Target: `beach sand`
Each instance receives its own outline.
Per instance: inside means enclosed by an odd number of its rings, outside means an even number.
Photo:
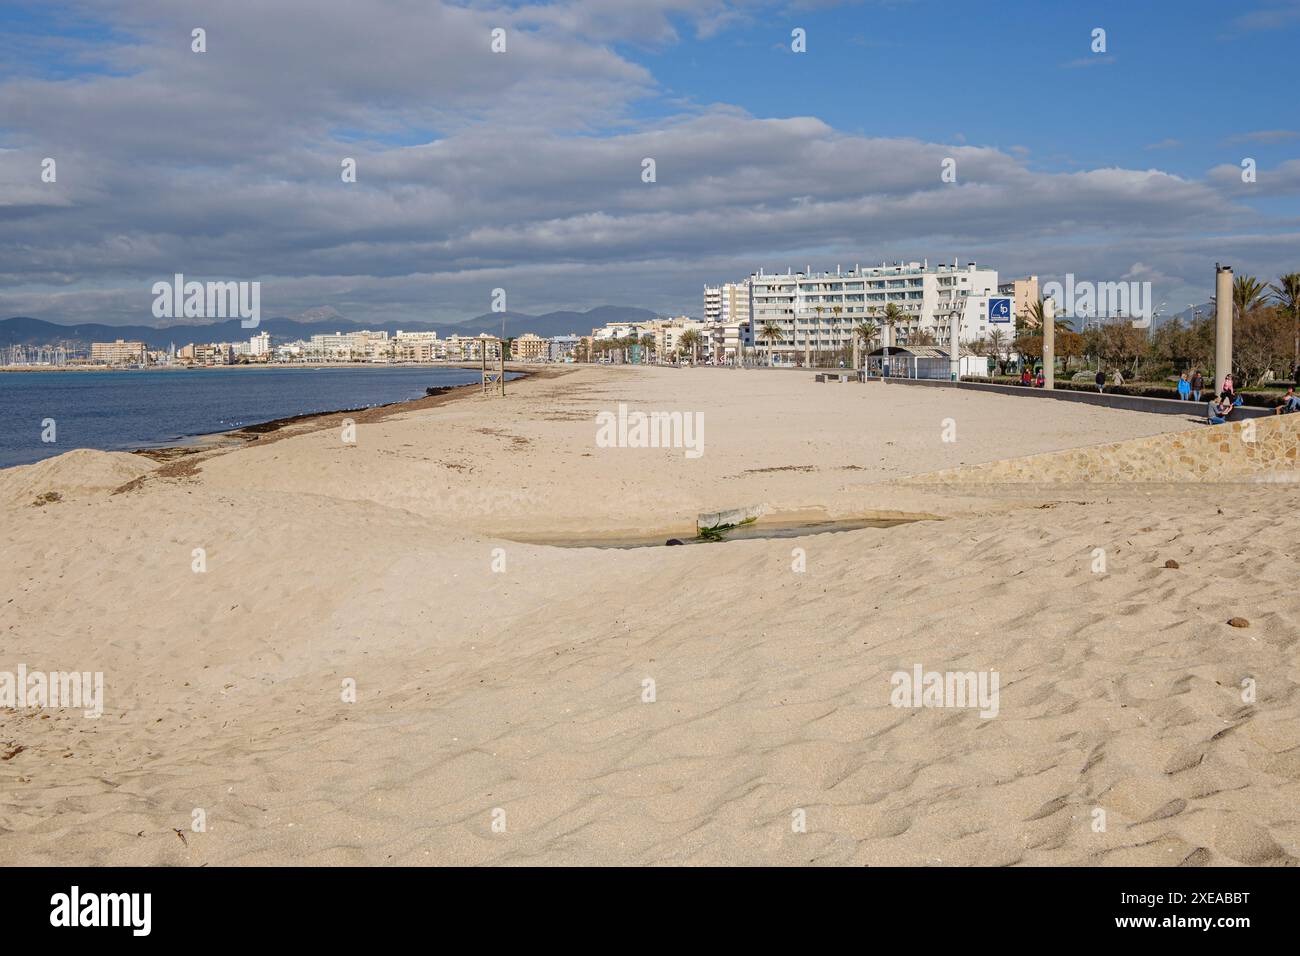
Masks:
[[[304,421],[240,447],[216,448],[161,465],[140,456],[82,451],[0,474],[0,669],[103,671],[106,701],[99,720],[71,710],[0,710],[0,861],[29,864],[432,864],[1277,865],[1300,859],[1300,601],[1295,592],[1300,484],[1120,485],[961,488],[907,485],[907,475],[1201,426],[1188,419],[1017,397],[892,385],[815,384],[806,372],[582,367],[511,383],[506,399],[467,392],[426,406]],[[637,534],[691,535],[696,513],[756,504],[804,518],[907,514],[943,518],[835,534],[631,550],[556,547],[524,542]],[[598,447],[595,416],[623,402],[632,410],[704,412],[704,451]],[[891,674],[923,670],[997,672],[999,709],[891,707]],[[355,445],[340,440],[347,417],[357,421]]]

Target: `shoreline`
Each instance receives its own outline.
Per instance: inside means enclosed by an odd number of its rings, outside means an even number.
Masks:
[[[423,397],[375,405],[296,414],[228,429],[194,435],[189,443],[131,449],[128,453],[141,456],[162,464],[210,452],[222,452],[249,446],[255,443],[268,444],[280,438],[318,431],[336,422],[324,420],[347,415],[355,416],[359,423],[375,423],[395,414],[436,407],[464,397],[481,388],[481,383],[468,383],[461,385],[427,387]],[[507,365],[507,373],[516,372],[518,376],[507,381],[516,382],[535,376],[538,372],[513,370]]]
[[[292,434],[303,434],[326,426],[294,428],[293,426],[310,426],[314,421],[346,415],[356,416],[359,421],[368,422],[379,421],[391,414],[434,407],[468,393],[463,390],[480,388],[480,383],[472,382],[461,385],[427,386],[425,396],[368,406],[334,409],[283,416],[236,427],[183,436],[183,441],[116,449],[90,449],[142,456],[163,465],[196,455],[248,446],[259,441],[267,442],[270,437],[286,429],[292,429]],[[532,377],[550,377],[544,370],[547,365],[512,367],[507,363],[508,382],[517,382]],[[478,369],[479,365],[442,363],[395,366],[405,368],[451,368]],[[54,459],[60,455],[52,455],[36,461],[0,466],[0,474]],[[143,371],[126,369],[100,369],[104,371]],[[349,367],[374,367],[355,363]]]

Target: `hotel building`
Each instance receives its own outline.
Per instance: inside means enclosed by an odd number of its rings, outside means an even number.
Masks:
[[[852,348],[854,329],[865,321],[874,321],[881,329],[879,341],[883,344],[888,333],[882,321],[886,305],[893,303],[901,311],[902,319],[894,326],[892,344],[903,344],[923,330],[944,342],[953,312],[958,315],[960,340],[967,343],[988,335],[988,299],[998,293],[997,271],[979,268],[972,262],[961,268],[957,262],[929,266],[928,261],[890,264],[832,272],[806,272],[771,275],[760,271],[750,277],[750,335],[756,347],[765,352],[770,349],[776,362],[792,363],[803,353]],[[782,333],[770,346],[761,333],[770,324]]]
[[[544,362],[550,359],[550,340],[541,337],[531,332],[527,332],[515,338],[511,344],[511,358],[516,361],[527,362]]]
[[[90,354],[91,362],[100,362],[112,365],[135,364],[145,364],[147,348],[143,341],[126,341],[119,339],[109,343],[92,343]]]

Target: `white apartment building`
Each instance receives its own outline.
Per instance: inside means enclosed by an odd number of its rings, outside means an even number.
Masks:
[[[251,356],[258,357],[268,355],[271,349],[269,332],[262,332],[250,338],[248,345],[247,354]]]
[[[704,321],[709,322],[737,323],[745,321],[749,318],[750,299],[749,279],[740,282],[726,283],[719,286],[704,286]]]
[[[894,327],[892,344],[904,344],[919,331],[929,331],[938,340],[945,342],[952,312],[959,316],[959,339],[966,343],[988,335],[988,299],[998,293],[997,270],[980,269],[973,261],[962,268],[957,261],[930,267],[928,261],[857,267],[850,271],[788,273],[775,276],[760,271],[750,277],[750,336],[755,346],[765,353],[770,349],[762,330],[772,324],[783,334],[770,347],[776,362],[792,363],[807,351],[824,351],[852,347],[854,329],[866,320],[881,324],[886,305],[893,302],[901,311],[904,318]],[[882,329],[879,342],[883,343],[886,331]]]
[[[698,333],[699,341],[692,352],[701,361],[708,361],[712,346],[712,323],[702,322],[687,316],[676,316],[665,322],[657,323],[654,332],[656,352],[664,362],[681,347],[681,337],[690,329]]]
[[[721,319],[722,307],[722,287],[705,285],[703,296],[704,318],[705,322],[714,322]]]
[[[357,332],[347,333],[339,332],[312,335],[310,339],[309,351],[316,358],[335,360],[370,359],[387,354],[389,344],[387,331],[362,330]]]
[[[741,282],[724,284],[721,288],[721,313],[719,321],[725,325],[732,325],[747,322],[750,316],[750,279]]]

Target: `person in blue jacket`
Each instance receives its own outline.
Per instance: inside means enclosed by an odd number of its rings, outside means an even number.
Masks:
[[[1180,399],[1185,401],[1189,399],[1191,392],[1191,386],[1186,372],[1181,373],[1177,388]]]

